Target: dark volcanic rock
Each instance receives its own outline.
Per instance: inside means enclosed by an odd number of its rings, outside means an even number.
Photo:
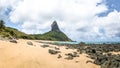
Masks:
[[[63,57],[59,54],[57,58],[59,59]]]
[[[58,53],[60,53],[60,51],[56,51],[51,49],[49,49],[49,53],[54,55]]]
[[[17,42],[16,40],[10,40],[10,42],[14,43],[18,43]]]
[[[55,47],[55,50],[60,50],[60,48]]]
[[[118,55],[116,56],[112,56],[111,59],[110,57],[108,61],[105,61],[102,65],[101,63],[101,68],[120,68],[120,56]]]
[[[102,56],[101,54],[101,56],[97,56],[97,57],[94,62],[96,64],[100,65],[104,63],[104,62],[108,60],[106,56]]]
[[[55,20],[51,26],[51,31],[61,32],[58,26],[56,21]]]
[[[67,50],[68,49],[77,49],[77,52],[69,53],[65,54],[67,57],[64,59],[71,60],[75,58],[75,57],[80,56],[77,54],[85,53],[89,55],[86,57],[93,59],[93,61],[88,61],[85,63],[92,62],[93,63],[101,66],[101,68],[120,68],[120,53],[119,55],[120,49],[120,44],[84,44],[84,46],[79,44],[77,45],[62,45],[60,46],[65,46]],[[118,52],[118,54],[113,54],[110,52]]]
[[[74,52],[72,53],[65,54],[67,57],[64,59],[71,60],[75,57],[79,57],[79,55],[77,55],[77,52]]]

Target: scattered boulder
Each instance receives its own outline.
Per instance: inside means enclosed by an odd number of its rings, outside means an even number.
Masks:
[[[15,43],[17,43],[17,39],[13,37],[12,36],[10,42]]]
[[[30,41],[28,41],[27,43],[28,45],[32,45],[34,44]]]
[[[10,42],[14,43],[18,43],[17,42],[16,40],[10,40]]]
[[[46,45],[41,45],[41,47],[45,48],[50,46],[48,45],[44,44]]]
[[[15,43],[17,43],[17,40],[14,38],[10,40],[10,42]]]
[[[81,62],[79,61],[75,61],[75,63]]]
[[[79,55],[77,55],[77,52],[74,52],[72,53],[65,54],[67,57],[64,59],[71,60],[75,57],[79,57]]]
[[[73,57],[78,57],[80,56],[76,53],[78,52],[73,52]]]
[[[49,49],[49,51],[48,49],[49,53],[54,55],[60,53],[60,51],[54,51],[56,50]]]
[[[103,55],[104,56],[100,55],[102,56],[97,56],[97,57],[94,62],[96,64],[100,65],[104,63],[104,62],[108,60],[108,58],[107,57]]]
[[[57,58],[59,59],[63,57],[59,54]]]
[[[85,62],[87,63],[94,63],[90,60],[89,60],[87,61]]]
[[[105,61],[101,66],[101,68],[110,68],[108,67],[110,62],[110,61]]]
[[[73,59],[73,57],[69,55],[69,56],[64,59],[71,60]]]
[[[55,47],[55,50],[60,50],[60,48]]]

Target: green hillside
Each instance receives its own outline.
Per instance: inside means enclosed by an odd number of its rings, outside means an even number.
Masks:
[[[58,31],[54,30],[56,31],[52,30],[44,34],[25,34],[25,33],[18,30],[14,28],[10,27],[7,27],[3,24],[5,24],[4,21],[0,21],[0,36],[10,38],[14,37],[20,39],[18,38],[22,39],[26,39],[39,40],[45,40],[58,41],[71,41],[64,33],[59,30]],[[55,22],[55,24],[56,24],[56,23]],[[57,25],[57,27],[58,27],[58,26]]]
[[[9,27],[5,27],[0,33],[1,36],[10,38],[10,37],[23,38],[27,36],[28,36],[28,35],[22,32],[17,30],[17,29]]]
[[[44,40],[48,40],[61,41],[71,41],[64,33],[60,32],[52,31],[50,31],[46,33],[42,35],[41,34],[41,39]]]

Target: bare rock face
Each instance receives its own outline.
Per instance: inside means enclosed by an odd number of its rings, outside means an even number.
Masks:
[[[56,21],[54,21],[51,26],[51,31],[60,32],[61,32],[58,26]]]

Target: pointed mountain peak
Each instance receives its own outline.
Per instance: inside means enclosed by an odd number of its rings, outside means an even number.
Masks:
[[[56,21],[54,21],[51,26],[51,31],[61,32]]]

